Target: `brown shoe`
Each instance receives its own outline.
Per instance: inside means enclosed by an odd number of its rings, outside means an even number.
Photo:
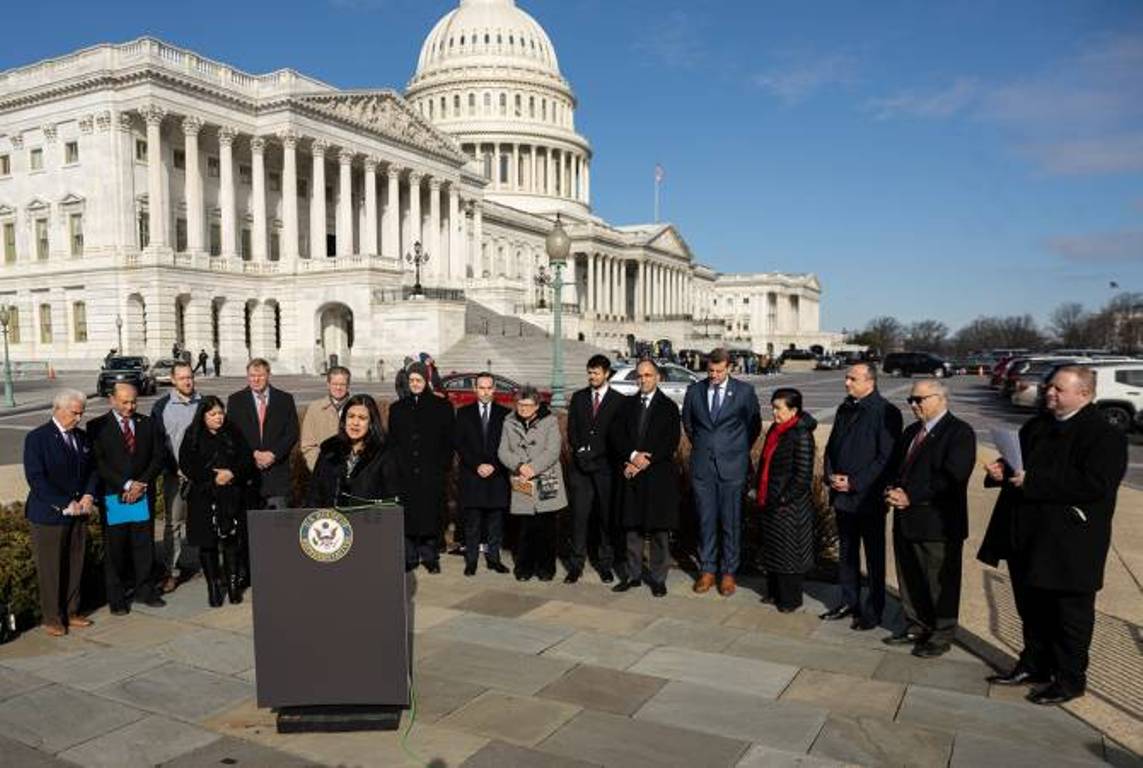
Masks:
[[[93,621],[77,614],[69,616],[68,623],[69,628],[87,628],[93,626]]]
[[[178,586],[178,580],[173,576],[168,576],[161,582],[160,587],[161,592],[165,594],[170,593],[176,590]]]
[[[715,575],[704,571],[696,581],[693,587],[693,591],[699,594],[703,594],[709,591],[715,584]]]
[[[734,594],[736,590],[736,585],[735,576],[728,574],[724,574],[719,584],[718,590],[721,595],[728,597]]]
[[[52,637],[64,637],[67,633],[67,628],[57,622],[47,622],[43,624],[43,629],[45,633]]]

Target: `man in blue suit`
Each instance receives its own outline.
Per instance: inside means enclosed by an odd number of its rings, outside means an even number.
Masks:
[[[26,516],[31,525],[32,548],[36,564],[43,625],[46,633],[56,638],[67,634],[69,626],[79,628],[91,626],[91,621],[78,615],[88,516],[92,513],[97,482],[91,444],[85,432],[77,426],[85,413],[86,396],[77,390],[63,390],[54,395],[52,420],[28,433],[24,442],[23,461],[29,490],[25,507]]]
[[[750,452],[761,431],[761,417],[756,393],[752,385],[729,376],[730,357],[726,349],[718,348],[710,354],[708,364],[708,381],[692,384],[686,393],[682,414],[683,427],[692,444],[691,477],[700,529],[699,552],[701,573],[693,588],[696,593],[707,593],[715,584],[715,572],[723,574],[717,586],[721,595],[728,596],[736,591],[735,575],[739,565],[741,529],[741,495],[750,471]],[[719,566],[716,548],[719,530],[721,530],[721,570]]]

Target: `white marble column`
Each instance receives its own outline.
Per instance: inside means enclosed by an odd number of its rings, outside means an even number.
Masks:
[[[449,265],[445,276],[449,278],[463,279],[466,274],[463,256],[463,250],[464,220],[461,214],[460,197],[457,182],[450,182],[448,196],[448,247]]]
[[[220,181],[219,204],[221,211],[221,257],[235,259],[237,251],[237,224],[236,195],[234,178],[233,143],[238,133],[233,127],[221,126],[218,132],[218,138],[220,149]]]
[[[252,157],[252,198],[253,230],[251,239],[252,247],[252,261],[259,262],[264,262],[268,260],[267,236],[266,178],[264,160],[265,139],[259,136],[253,136],[250,142],[250,146]]]
[[[609,255],[608,260],[608,270],[607,274],[608,282],[608,288],[607,292],[608,302],[607,310],[609,317],[613,317],[617,312],[617,282],[618,278],[617,261],[615,257]]]
[[[530,170],[528,188],[529,193],[534,194],[540,191],[539,189],[537,173],[538,173],[537,146],[533,144],[529,149]]]
[[[365,224],[360,251],[367,256],[372,256],[378,254],[377,183],[376,171],[378,160],[367,155],[364,159],[365,211]]]
[[[147,129],[147,180],[148,202],[149,246],[152,250],[166,248],[169,241],[167,227],[166,203],[164,189],[162,145],[161,147],[162,122],[166,114],[164,110],[156,105],[148,105],[141,112],[146,122]]]
[[[440,235],[441,229],[441,180],[435,177],[429,177],[429,219],[426,248],[431,255],[429,267],[429,273],[438,276],[444,273],[446,255],[442,251]]]
[[[645,300],[646,290],[646,264],[642,261],[638,261],[638,268],[635,295],[635,307],[636,321],[643,322],[646,314]]]
[[[574,198],[578,201],[582,201],[582,156],[577,153],[574,157],[574,165],[573,186]]]
[[[522,187],[520,180],[521,175],[520,170],[520,145],[516,142],[513,146],[513,156],[509,188],[514,191],[520,191]]]
[[[310,199],[310,259],[326,258],[327,253],[327,222],[325,188],[325,153],[329,147],[328,141],[316,138],[311,144],[312,164]]]
[[[279,139],[282,143],[283,149],[282,199],[283,221],[282,239],[280,253],[281,260],[292,268],[299,255],[299,225],[297,183],[297,136],[294,132],[287,130],[279,133]]]
[[[185,140],[184,150],[185,154],[185,186],[184,193],[187,215],[187,251],[193,254],[203,253],[204,224],[203,189],[202,184],[198,137],[203,125],[203,119],[193,116],[187,116],[182,122]]]
[[[584,186],[585,190],[584,195],[584,201],[586,205],[590,206],[591,201],[590,190],[590,163],[585,159],[583,170],[584,176]]]
[[[502,161],[501,157],[502,149],[500,144],[497,142],[492,145],[492,152],[493,160],[492,164],[493,186],[494,190],[498,191],[502,190],[504,185],[502,181],[501,168],[502,170]]]
[[[389,258],[394,258],[400,261],[402,257],[402,251],[400,239],[400,169],[391,163],[386,167],[387,193],[383,214],[382,253]]]
[[[556,195],[555,180],[555,150],[549,146],[546,151],[545,193],[551,196]]]
[[[627,262],[621,259],[619,263],[619,311],[620,319],[626,321],[629,316],[628,306],[627,277]]]
[[[409,185],[409,239],[407,251],[411,253],[414,244],[418,242],[425,246],[422,234],[423,226],[421,212],[421,183],[423,174],[410,170],[408,175]],[[431,256],[436,257],[436,253]]]
[[[596,309],[595,310],[596,292],[595,288],[596,272],[596,254],[588,252],[586,261],[587,263],[586,275],[587,291],[587,304],[585,314],[589,317],[594,317]]]
[[[353,242],[352,172],[353,152],[343,148],[339,153],[339,192],[336,203],[336,253],[340,257],[354,254]]]
[[[482,277],[486,271],[491,272],[490,268],[485,262],[483,255],[483,217],[482,208],[478,200],[474,205],[473,220],[473,244],[474,252],[472,260],[474,265],[474,275],[477,277]]]

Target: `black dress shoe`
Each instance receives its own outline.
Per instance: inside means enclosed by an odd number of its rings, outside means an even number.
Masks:
[[[651,582],[650,585],[652,595],[657,598],[666,596],[667,592],[667,588],[665,582]]]
[[[843,619],[854,615],[853,609],[848,606],[839,606],[824,613],[820,614],[819,618],[826,621],[834,621]]]
[[[775,597],[768,595],[766,595],[761,598],[760,602],[764,604],[776,604]]]
[[[940,642],[925,641],[919,643],[912,649],[911,654],[916,657],[921,658],[935,658],[943,655],[951,649],[951,644]]]
[[[505,574],[510,572],[508,567],[504,565],[499,561],[487,561],[486,564],[487,568],[492,571],[499,574]]]
[[[855,616],[852,621],[850,627],[852,630],[861,631],[867,631],[876,628],[879,624],[879,622],[864,618],[859,616]]]
[[[156,594],[143,602],[143,604],[149,607],[158,608],[165,607],[167,604],[164,599]]]
[[[891,646],[915,644],[924,642],[924,637],[916,633],[906,631],[882,639],[883,643]]]
[[[633,580],[624,580],[612,587],[611,591],[617,593],[622,593],[641,586],[641,581],[637,579]]]
[[[1082,696],[1084,692],[1076,692],[1066,689],[1057,682],[1054,682],[1042,688],[1035,690],[1027,695],[1027,700],[1033,703],[1041,705],[1051,705],[1062,704]]]
[[[515,571],[515,580],[523,582],[528,581],[533,578],[533,574],[531,572],[519,571]]]
[[[580,578],[581,574],[580,570],[569,570],[564,579],[564,584],[573,584],[577,583]]]
[[[1005,686],[1014,686],[1030,684],[1041,684],[1050,683],[1049,679],[1035,674],[1018,665],[1009,672],[991,675],[986,678],[989,683]]]
[[[599,573],[602,583],[608,584],[613,582],[615,578],[612,570],[605,568],[600,571]],[[639,580],[635,580],[637,584]]]
[[[538,580],[544,582],[549,582],[553,580],[555,575],[554,573],[541,573],[537,575]]]
[[[126,615],[130,613],[130,608],[126,605],[114,605],[110,607],[110,613],[115,616],[122,616]]]
[[[777,606],[777,610],[781,613],[791,613],[796,611],[800,606],[791,606],[781,605]]]
[[[477,569],[477,565],[474,563],[470,564],[466,564],[464,570],[464,576],[475,576]]]
[[[441,572],[441,568],[439,562],[435,562],[426,563],[425,567],[429,574],[438,574]]]

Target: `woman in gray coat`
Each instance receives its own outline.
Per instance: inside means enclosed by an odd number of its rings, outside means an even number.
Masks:
[[[534,387],[525,384],[516,394],[515,414],[505,419],[498,455],[501,462],[512,474],[512,492],[510,513],[522,517],[520,538],[515,555],[515,574],[518,581],[527,581],[535,575],[542,581],[549,581],[555,576],[556,534],[556,512],[567,505],[562,466],[560,462],[561,436],[557,420]]]

